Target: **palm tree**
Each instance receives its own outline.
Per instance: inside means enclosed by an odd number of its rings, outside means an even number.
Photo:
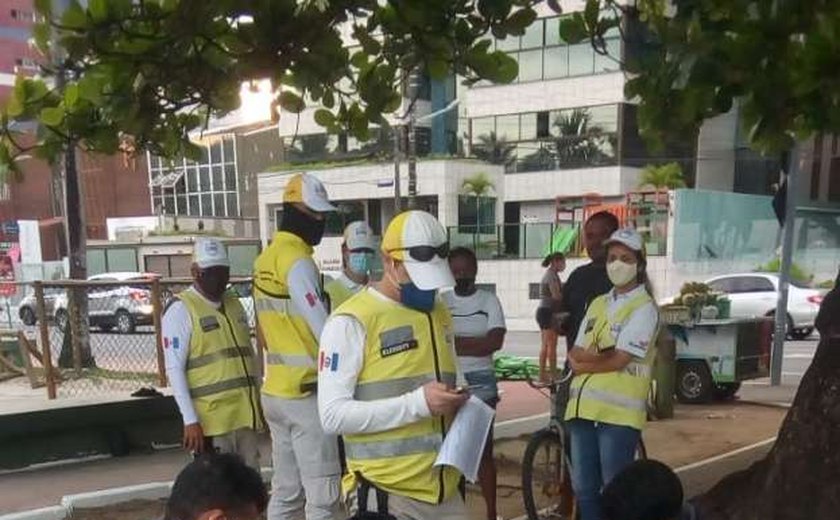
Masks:
[[[574,167],[591,164],[603,155],[601,146],[606,138],[602,129],[597,126],[591,126],[591,113],[586,109],[576,109],[569,112],[563,113],[556,118],[553,124],[559,135],[554,139],[555,151],[560,167]]]
[[[475,197],[476,201],[476,234],[481,232],[480,204],[481,198],[486,196],[495,189],[495,186],[486,173],[478,173],[471,177],[464,179],[462,186],[462,191],[465,195]]]
[[[686,187],[686,185],[681,167],[678,163],[673,162],[662,165],[648,165],[642,170],[639,187],[651,187],[658,191],[661,190],[681,188]]]
[[[516,144],[507,143],[506,139],[498,137],[496,133],[492,131],[488,134],[482,135],[478,137],[479,143],[472,146],[472,153],[475,157],[488,163],[509,166],[516,160],[513,154],[516,148]]]

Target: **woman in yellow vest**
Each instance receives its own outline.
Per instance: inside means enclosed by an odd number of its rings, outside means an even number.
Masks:
[[[582,520],[601,520],[600,491],[612,478],[633,461],[646,418],[646,402],[651,376],[651,367],[654,356],[654,341],[658,324],[658,311],[649,289],[642,238],[634,229],[622,229],[615,232],[607,242],[607,273],[614,289],[592,300],[568,359],[574,375],[565,417],[571,441],[572,481]]]

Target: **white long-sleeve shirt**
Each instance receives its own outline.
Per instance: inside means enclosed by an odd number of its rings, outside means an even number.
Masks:
[[[320,337],[328,315],[327,309],[323,299],[319,272],[316,265],[312,259],[307,257],[297,260],[292,266],[288,273],[286,282],[289,292],[289,297],[297,312],[303,316],[313,334],[316,339]]]
[[[357,319],[346,315],[335,315],[328,319],[321,335],[320,344],[320,354],[323,361],[319,365],[318,392],[318,402],[322,425],[327,433],[339,434],[372,433],[396,428],[431,416],[422,387],[396,397],[370,401],[359,401],[354,399],[357,378],[363,367],[366,338],[366,329]],[[364,289],[396,306],[400,305],[374,289],[369,287]]]

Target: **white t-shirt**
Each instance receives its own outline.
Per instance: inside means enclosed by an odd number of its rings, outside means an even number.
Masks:
[[[655,302],[651,301],[635,310],[628,320],[618,331],[616,348],[626,352],[637,358],[642,358],[646,355],[649,345],[653,341],[658,323],[658,313]],[[646,290],[644,286],[640,286],[630,292],[620,295],[616,294],[614,289],[607,293],[608,303],[608,314],[611,318],[622,305],[635,296]],[[575,344],[577,346],[584,346],[586,324],[590,317],[588,311],[579,330]]]
[[[485,337],[490,330],[498,328],[506,328],[501,304],[495,294],[479,289],[474,293],[466,297],[459,296],[453,291],[448,291],[440,295],[452,314],[455,337]],[[465,373],[481,370],[494,370],[493,359],[492,355],[479,357],[473,356],[458,356],[461,370]]]
[[[399,396],[371,401],[355,400],[354,395],[358,376],[363,367],[366,338],[366,330],[358,320],[348,315],[331,315],[327,321],[320,338],[320,355],[317,398],[322,425],[326,432],[336,434],[371,433],[393,429],[431,416],[422,387]],[[401,305],[371,287],[366,287],[371,294],[396,306]]]

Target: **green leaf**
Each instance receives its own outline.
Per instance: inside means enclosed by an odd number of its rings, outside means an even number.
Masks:
[[[358,51],[351,56],[350,62],[353,66],[357,68],[362,69],[368,64],[368,54],[363,51]]]
[[[78,84],[80,97],[95,104],[99,104],[103,100],[102,91],[103,85],[98,76],[91,74],[86,74],[80,78]]]
[[[321,101],[324,106],[329,109],[333,108],[335,103],[334,94],[330,91],[326,91],[322,97]]]
[[[496,51],[491,55],[496,63],[496,73],[490,78],[495,82],[505,84],[514,81],[518,75],[518,64],[516,60],[503,51]]]
[[[49,126],[57,127],[63,122],[65,113],[62,107],[58,106],[59,107],[47,107],[42,109],[40,115],[40,120],[44,125]]]
[[[44,54],[48,54],[51,34],[50,27],[46,24],[40,23],[34,25],[32,31],[34,41],[37,48],[40,51]]]
[[[574,44],[579,43],[589,36],[585,26],[583,18],[580,13],[576,13],[571,17],[562,19],[559,25],[560,38],[568,44]]]
[[[528,8],[524,8],[515,12],[505,21],[504,26],[508,33],[519,36],[524,35],[527,27],[531,25],[536,20],[537,16],[536,12],[532,9]]]
[[[52,11],[52,0],[34,0],[34,7],[38,13],[47,17],[51,15]]]
[[[80,89],[77,83],[72,83],[66,86],[64,94],[64,102],[67,107],[71,109],[76,105],[80,98]]]
[[[600,6],[600,0],[587,0],[584,10],[584,20],[587,28],[593,28],[597,25]]]
[[[163,11],[169,13],[173,12],[177,9],[179,4],[179,0],[160,0],[160,4]]]
[[[318,109],[314,114],[314,119],[317,124],[323,127],[327,127],[332,126],[335,122],[335,118],[334,114],[330,111],[326,109]]]
[[[24,113],[25,109],[24,103],[16,93],[14,89],[9,96],[6,103],[5,107],[5,111],[8,116],[12,118],[16,118],[20,116]]]
[[[108,3],[109,0],[89,0],[88,5],[88,9],[91,16],[94,22],[101,22],[108,19],[109,16]]]
[[[305,104],[301,97],[294,93],[289,91],[283,91],[279,97],[279,101],[280,105],[283,109],[293,113],[299,113],[303,111],[305,107]]]
[[[72,29],[84,29],[87,25],[87,17],[84,10],[80,5],[77,0],[73,0],[64,12],[61,18],[61,24],[66,27]]]
[[[367,29],[362,26],[358,25],[354,27],[354,32],[353,34],[362,47],[363,51],[370,56],[374,56],[379,54],[381,50],[381,43],[370,35],[367,30]]]
[[[427,67],[428,73],[432,79],[441,79],[446,78],[449,73],[450,69],[449,65],[446,61],[442,60],[437,60],[433,59],[428,62]]]

